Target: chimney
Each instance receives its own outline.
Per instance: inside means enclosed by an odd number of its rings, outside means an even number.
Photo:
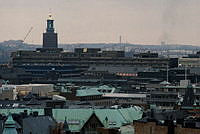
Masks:
[[[33,113],[33,117],[37,117],[38,115],[38,111],[34,111]]]
[[[53,117],[52,108],[48,107],[47,107],[45,108],[44,109],[44,115],[47,116]]]

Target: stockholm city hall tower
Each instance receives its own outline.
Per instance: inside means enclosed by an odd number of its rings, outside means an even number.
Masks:
[[[51,14],[49,14],[49,16],[47,20],[47,26],[46,31],[47,32],[43,33],[43,48],[46,49],[52,49],[56,48],[54,49],[58,48],[58,44],[57,33],[55,33],[54,25],[54,21]]]

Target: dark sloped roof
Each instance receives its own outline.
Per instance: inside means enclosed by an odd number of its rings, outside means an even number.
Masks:
[[[23,119],[23,131],[25,134],[28,133],[33,132],[31,133],[44,134],[49,134],[49,128],[55,126],[56,124],[56,123],[51,117],[47,116],[39,116],[35,117],[30,117]]]
[[[41,105],[41,104],[37,99],[33,98],[31,100],[26,103],[26,105]]]

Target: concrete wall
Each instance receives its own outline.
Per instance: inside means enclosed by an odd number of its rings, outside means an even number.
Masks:
[[[168,134],[168,127],[166,126],[162,126],[158,125],[157,126],[155,122],[149,122],[145,123],[141,122],[135,122],[134,125],[135,130],[135,134]],[[188,128],[184,128],[180,126],[182,125],[177,125],[174,130],[174,134],[200,134],[200,129]]]
[[[175,129],[175,134],[200,134],[200,129],[188,128],[182,128],[179,124]]]
[[[149,122],[145,123],[138,122],[134,123],[135,133],[136,134],[168,134],[168,128],[165,126],[157,126],[155,122]]]

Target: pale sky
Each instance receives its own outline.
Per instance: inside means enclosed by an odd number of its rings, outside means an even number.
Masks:
[[[158,44],[162,41],[169,43],[185,44],[200,45],[200,0],[0,0],[0,41],[11,40],[9,39],[18,40],[22,40],[30,28],[33,27],[33,30],[27,38],[25,42],[29,43],[42,44],[42,34],[45,30],[46,26],[46,20],[50,11],[51,11],[55,20],[55,27],[59,37],[59,43],[110,43],[119,42],[119,37],[121,34],[123,42],[142,44]]]

